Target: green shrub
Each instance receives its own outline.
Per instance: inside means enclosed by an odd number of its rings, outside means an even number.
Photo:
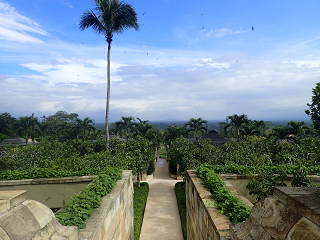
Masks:
[[[134,196],[133,200],[134,216],[134,238],[135,240],[139,240],[140,236],[141,229],[144,213],[146,203],[148,195],[149,190],[149,186],[147,182],[144,182],[140,183],[140,187],[139,188],[138,183],[134,183]]]
[[[112,189],[116,183],[122,176],[122,172],[120,169],[110,168],[106,170],[104,174],[99,174],[95,180],[94,183],[83,188],[81,193],[73,197],[67,204],[65,208],[61,211],[56,213],[55,215],[57,219],[62,225],[67,226],[78,226],[79,229],[82,229],[86,227],[85,220],[89,218],[94,209],[99,207],[100,205],[101,198],[111,192]]]
[[[7,138],[8,138],[8,136],[0,133],[0,143]]]
[[[184,239],[186,240],[187,238],[187,228],[186,207],[186,203],[185,184],[187,183],[183,182],[177,182],[175,185],[175,190],[179,212],[181,223],[182,230]]]
[[[149,166],[147,170],[147,175],[149,175],[153,174],[155,170],[154,163],[152,162]]]
[[[226,215],[232,223],[240,223],[244,221],[248,218],[250,214],[250,210],[246,207],[242,201],[236,197],[234,197],[231,193],[226,187],[224,181],[212,170],[205,166],[201,166],[196,169],[197,174],[198,174],[215,199],[215,205],[221,209],[221,213]]]

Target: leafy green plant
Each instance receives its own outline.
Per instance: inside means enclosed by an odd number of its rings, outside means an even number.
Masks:
[[[147,170],[147,175],[150,175],[154,173],[155,169],[153,162],[150,164],[149,165],[149,166]]]
[[[138,183],[134,183],[134,196],[133,200],[134,218],[134,238],[135,240],[139,240],[140,236],[140,233],[143,219],[145,207],[148,195],[149,190],[149,186],[147,182],[142,182],[139,188]]]
[[[221,213],[226,215],[232,223],[240,223],[244,221],[248,218],[250,214],[250,210],[246,207],[242,201],[236,197],[234,197],[231,193],[226,187],[224,181],[213,171],[204,165],[196,168],[197,175],[198,174],[215,199],[215,205],[221,209]]]
[[[186,184],[185,182],[177,182],[175,185],[175,190],[179,212],[182,230],[184,239],[186,240],[187,238],[187,229],[186,204],[185,183]]]
[[[82,229],[86,227],[85,220],[89,218],[94,209],[99,207],[100,205],[101,198],[111,192],[112,189],[116,183],[122,176],[122,172],[120,169],[110,168],[106,170],[104,174],[99,174],[95,180],[93,184],[90,185],[83,188],[82,192],[78,195],[74,196],[67,204],[65,208],[61,211],[56,213],[55,215],[57,219],[62,225],[69,226],[78,226],[79,229]]]
[[[274,187],[279,186],[287,186],[284,182],[287,177],[287,175],[285,169],[281,168],[279,168],[278,175],[275,175],[271,168],[270,168],[266,166],[262,166],[257,170],[257,174],[250,174],[248,175],[251,180],[246,187],[249,191],[250,196],[251,195],[256,195],[256,199],[259,200],[266,197],[270,195],[272,195]]]
[[[0,134],[0,143],[7,138],[8,138],[8,136],[1,133]]]

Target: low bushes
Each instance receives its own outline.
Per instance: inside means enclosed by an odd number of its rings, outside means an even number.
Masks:
[[[179,212],[181,223],[182,230],[184,239],[186,240],[187,238],[187,227],[186,208],[186,203],[185,184],[187,183],[183,182],[177,182],[175,185],[175,190]]]
[[[109,167],[101,168],[90,168],[88,167],[79,171],[63,170],[57,170],[49,168],[36,168],[25,170],[20,170],[22,171],[17,170],[11,171],[12,170],[0,171],[0,181],[7,180],[16,180],[27,179],[48,178],[58,178],[67,177],[80,176],[95,175],[102,174],[107,172],[111,169],[114,169]]]
[[[263,165],[269,166],[275,168],[280,165],[293,166],[298,165],[302,158],[305,160],[303,165],[312,170],[310,173],[320,175],[320,137],[314,136],[308,136],[295,139],[295,145],[284,141],[279,141],[276,139],[267,139],[263,137],[248,136],[242,141],[232,141],[220,146],[213,146],[209,140],[199,140],[194,143],[182,138],[175,139],[170,146],[169,161],[175,165],[179,164],[180,175],[184,175],[185,170],[194,168],[202,164],[207,163],[211,165],[217,165],[222,167],[234,165],[238,167],[230,170],[234,171],[239,169],[239,166],[243,166],[242,171],[237,173],[244,173],[252,168],[257,168]],[[294,174],[295,167],[289,167],[288,174]]]
[[[215,205],[221,209],[221,213],[226,215],[232,223],[240,223],[244,221],[248,218],[250,214],[250,210],[245,206],[241,200],[233,196],[230,191],[226,187],[224,181],[212,170],[205,166],[201,166],[196,169],[197,174],[198,174],[215,199]]]
[[[135,240],[139,240],[140,236],[140,234],[143,218],[146,203],[148,195],[149,190],[149,186],[147,182],[144,182],[140,183],[140,187],[139,188],[138,183],[134,183],[134,196],[133,200],[134,216],[134,238]]]

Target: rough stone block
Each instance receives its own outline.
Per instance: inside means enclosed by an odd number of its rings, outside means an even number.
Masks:
[[[278,199],[274,198],[275,200],[266,210],[262,220],[261,225],[274,239],[284,239],[287,234],[291,228],[296,222],[300,220],[302,216],[299,214],[295,212],[290,208],[288,208],[281,202]]]
[[[240,224],[230,224],[230,233],[231,239],[236,240],[236,239],[240,239],[247,235],[248,235],[252,228],[255,221],[255,219],[250,215],[248,219],[244,222]]]
[[[28,208],[30,212],[31,212],[38,222],[40,226],[40,228],[42,228],[52,221],[53,218],[55,217],[52,211],[48,207],[41,203],[33,200],[27,200],[21,204]]]
[[[3,200],[9,200],[10,202],[10,208],[12,208],[20,204],[26,200],[27,200],[27,191],[25,190],[16,190],[14,191],[0,191],[0,199]]]
[[[1,228],[0,229],[0,239],[3,240],[11,240],[7,233]]]
[[[287,235],[286,240],[316,240],[320,239],[320,228],[319,226],[308,219],[304,217],[300,219],[300,221],[295,224]]]
[[[0,216],[0,227],[9,235],[11,239],[19,240],[23,240],[30,239],[40,230],[40,226],[37,220],[30,211],[29,209],[22,205],[20,205]]]
[[[10,201],[8,200],[0,200],[0,214],[5,212],[9,210],[10,208]]]

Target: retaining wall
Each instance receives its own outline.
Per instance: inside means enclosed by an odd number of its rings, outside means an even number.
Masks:
[[[205,240],[209,239],[214,240],[226,239],[230,239],[229,232],[230,229],[229,226],[231,223],[229,219],[224,215],[220,213],[218,208],[213,205],[214,201],[212,195],[201,182],[202,182],[201,178],[195,173],[195,170],[188,170],[186,174],[186,193],[187,215],[187,233],[188,239],[193,240],[197,239],[201,240]],[[250,209],[254,206],[225,180],[227,186],[233,195],[239,197]]]
[[[187,220],[187,229],[188,239],[194,240],[211,239],[216,240],[220,239],[227,240],[255,240],[259,239],[264,240],[316,240],[320,239],[320,189],[317,187],[275,187],[273,195],[259,201],[252,207],[251,203],[234,189],[225,179],[221,174],[221,178],[225,181],[226,185],[231,191],[233,195],[238,197],[251,209],[251,213],[249,217],[245,222],[238,224],[231,224],[228,218],[224,215],[219,214],[219,210],[212,205],[213,201],[212,195],[201,182],[202,181],[195,172],[195,170],[188,170],[186,176]],[[241,178],[244,176],[232,176],[226,173],[225,177],[230,178]]]
[[[36,201],[27,199],[27,191],[23,190],[9,191],[0,191],[0,239],[13,239],[17,240],[42,239],[68,239],[77,240],[75,239],[88,240],[117,239],[133,240],[134,236],[133,217],[133,192],[132,171],[123,171],[122,179],[117,182],[111,193],[102,198],[101,206],[94,210],[90,218],[86,220],[86,228],[82,229],[79,232],[75,226],[67,227],[61,225],[56,219],[53,213],[48,207],[41,203]]]

